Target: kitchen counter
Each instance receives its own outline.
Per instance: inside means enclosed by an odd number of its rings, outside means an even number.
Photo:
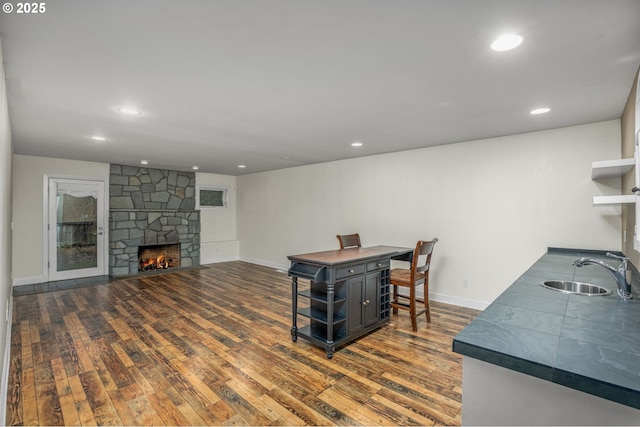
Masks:
[[[583,256],[602,260],[615,266],[620,263],[617,259],[606,257],[604,252],[560,249],[549,248],[547,252],[506,290],[453,340],[453,351],[459,354],[577,390],[640,410],[640,302],[638,273],[634,271],[632,284],[634,299],[626,301],[617,296],[615,279],[603,268],[591,265],[579,268],[572,265],[573,261]],[[581,281],[602,286],[614,291],[610,296],[589,296],[564,293],[543,288],[539,282],[552,279]],[[463,411],[466,402],[463,395]]]

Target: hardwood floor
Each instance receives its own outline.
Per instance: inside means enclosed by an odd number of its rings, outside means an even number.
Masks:
[[[391,322],[379,330],[341,348],[328,361],[324,351],[300,339],[294,344],[291,339],[291,285],[286,273],[239,261],[154,276],[121,279],[104,285],[14,297],[11,352],[6,423],[10,425],[428,425],[460,425],[461,400],[461,357],[451,352],[452,338],[480,312],[474,310],[433,302],[430,326],[421,316],[418,333],[413,333],[407,312],[392,316]]]

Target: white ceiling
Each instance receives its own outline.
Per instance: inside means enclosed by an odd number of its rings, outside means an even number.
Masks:
[[[640,64],[640,0],[100,0],[46,0],[43,14],[0,13],[0,25],[14,153],[133,165],[146,158],[150,167],[190,170],[193,164],[205,172],[236,175],[355,157],[541,130],[619,118]],[[498,34],[508,30],[523,34],[525,43],[511,52],[493,52],[488,46]],[[143,112],[136,118],[117,113],[118,106],[133,105]],[[528,111],[543,105],[552,109],[547,115],[531,116]],[[88,139],[96,133],[109,139],[100,143]],[[360,149],[349,146],[355,139],[364,142]]]

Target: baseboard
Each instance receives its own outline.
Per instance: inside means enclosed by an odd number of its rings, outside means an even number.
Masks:
[[[448,295],[436,293],[430,293],[430,300],[463,307],[470,308],[478,310],[483,310],[487,308],[490,304],[490,302],[481,301],[464,298]]]
[[[43,276],[33,276],[35,277],[15,278],[14,278],[12,282],[12,286],[20,286],[27,285],[38,284],[46,282],[46,281]]]
[[[207,258],[205,259],[201,258],[200,263],[201,265],[208,264],[212,264],[224,262],[236,261],[239,259],[236,257],[210,257],[212,258]]]
[[[469,299],[443,294],[430,292],[429,297],[430,301],[435,301],[458,306],[480,310],[484,310],[491,303]],[[418,289],[416,292],[416,298],[422,299],[424,295],[423,289]],[[408,296],[408,290],[405,288],[399,288],[399,294]]]
[[[443,294],[437,293],[429,293],[430,300],[479,310],[484,310],[490,303],[488,302],[480,301]],[[290,265],[284,265],[253,258],[241,257],[240,260],[243,261],[272,268],[286,272]],[[422,289],[418,289],[416,294],[418,298],[423,298],[424,294]],[[400,292],[402,293],[403,289],[401,288]]]
[[[12,315],[13,315],[13,296],[11,292],[9,297],[7,330],[6,333],[6,342],[3,361],[3,371],[0,386],[0,414],[2,414],[3,424],[1,425],[7,425],[7,412],[8,384],[10,366],[11,354],[10,355],[11,347]]]
[[[240,257],[240,260],[246,262],[263,266],[273,268],[277,270],[282,270],[286,272],[289,269],[290,265],[285,265],[271,262],[253,258],[245,257]]]

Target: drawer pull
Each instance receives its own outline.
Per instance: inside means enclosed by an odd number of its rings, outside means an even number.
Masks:
[[[382,264],[381,263],[377,263],[378,268],[379,267],[382,267]]]
[[[353,273],[356,271],[352,269],[349,269],[348,271],[349,273]]]

